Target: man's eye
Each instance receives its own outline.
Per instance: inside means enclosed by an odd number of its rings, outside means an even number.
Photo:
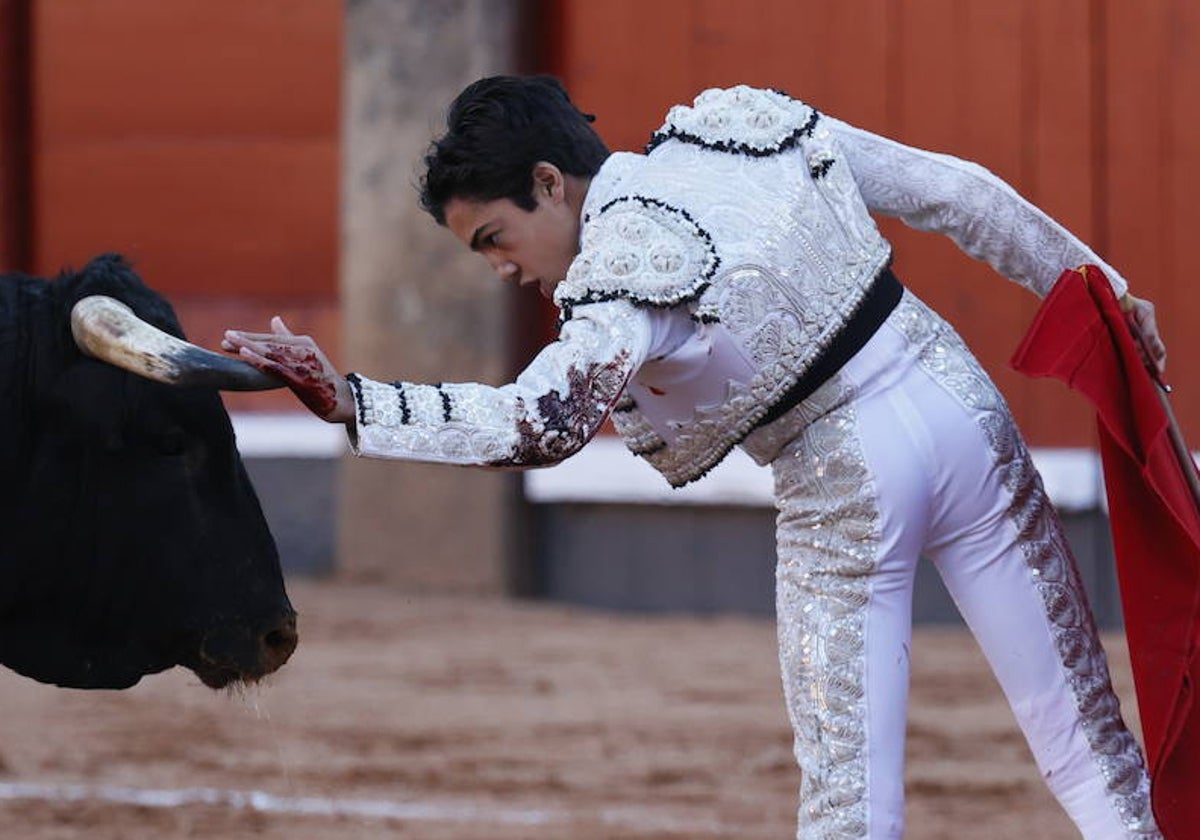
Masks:
[[[484,237],[483,242],[484,247],[491,248],[497,247],[498,243],[498,234],[492,233]]]

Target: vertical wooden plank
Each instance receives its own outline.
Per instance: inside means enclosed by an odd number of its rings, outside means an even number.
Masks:
[[[836,108],[838,114],[847,120],[879,132],[887,131],[888,102],[892,31],[896,3],[879,3],[874,0],[846,0],[842,2],[821,5],[829,16],[824,25],[832,36],[824,45],[826,62],[837,67],[837,72],[828,83],[829,108]],[[847,50],[844,45],[856,38],[856,50]]]
[[[1060,0],[1054,3],[1027,2],[1026,9],[1029,18],[1029,69],[1026,93],[1027,129],[1022,136],[1022,152],[1026,159],[1024,181],[1027,196],[1094,247],[1099,247],[1094,216],[1097,196],[1094,170],[1097,164],[1096,115],[1091,54],[1091,0]]]
[[[1164,162],[1164,83],[1168,75],[1161,48],[1169,23],[1165,1],[1151,0],[1136,5],[1110,0],[1105,3],[1104,45],[1106,57],[1103,80],[1107,92],[1105,122],[1107,145],[1106,178],[1109,191],[1105,205],[1105,223],[1111,237],[1110,252],[1114,263],[1144,292],[1169,306],[1162,283],[1168,272],[1165,208],[1166,182]]]
[[[1093,25],[1091,0],[1064,0],[1054,3],[1026,2],[1028,37],[1024,105],[1026,116],[1021,137],[1023,165],[1022,193],[1104,256],[1096,224],[1099,125],[1097,121],[1092,44]],[[1093,446],[1095,434],[1093,414],[1085,400],[1056,382],[1015,377],[1012,394],[1023,430],[1032,443],[1043,446]],[[1039,301],[1028,295],[1021,302],[1022,321],[1014,325],[1018,331],[1030,321]]]
[[[28,43],[30,35],[29,0],[0,0],[0,271],[28,270],[30,266],[30,137],[29,89],[30,83]]]
[[[1168,4],[1168,23],[1161,52],[1168,76],[1163,87],[1162,115],[1164,140],[1161,178],[1166,192],[1163,214],[1166,273],[1159,284],[1163,328],[1171,356],[1171,379],[1181,386],[1176,392],[1175,400],[1182,429],[1193,447],[1200,445],[1200,377],[1195,367],[1200,351],[1200,292],[1192,279],[1196,252],[1192,249],[1200,224],[1200,159],[1200,116],[1197,112],[1197,93],[1200,89],[1200,59],[1196,47],[1200,34],[1200,11],[1194,3],[1183,0],[1171,0]],[[1133,278],[1137,288],[1141,286],[1142,277]]]
[[[1023,61],[1026,39],[1022,3],[965,4],[949,0],[912,0],[901,4],[898,26],[900,42],[897,61],[899,103],[893,107],[900,141],[977,161],[1020,189],[1023,172],[1020,137],[1024,115]],[[1024,291],[998,278],[990,268],[966,257],[945,238],[914,233],[893,222],[884,227],[896,246],[896,267],[902,279],[957,327],[1005,393],[1011,394],[1021,387],[1005,363],[1019,337]]]
[[[1030,40],[1024,3],[1037,0],[1011,0],[1003,3],[961,4],[962,27],[959,39],[962,85],[957,93],[958,131],[961,145],[953,152],[981,163],[1023,192],[1030,175],[1025,147],[1032,115],[1027,104]],[[1025,422],[1025,405],[1016,399],[1026,381],[1010,369],[1007,362],[1019,339],[1033,295],[1000,278],[983,264],[973,261],[962,269],[962,279],[954,279],[947,316],[961,322],[964,335],[1002,391],[1011,399],[1019,422]]]
[[[595,126],[613,150],[640,150],[660,123],[668,106],[691,96],[692,4],[689,0],[662,0],[652,3],[623,0],[595,4],[586,0],[567,0],[564,11],[567,50],[563,76],[578,106],[599,116]]]
[[[772,24],[777,18],[777,4],[772,0],[758,4],[755,14],[746,14],[739,6],[718,0],[697,0],[695,7],[694,33],[695,39],[694,74],[695,92],[712,87],[727,87],[739,84],[760,86],[783,87],[783,83],[773,75],[771,55],[774,51],[768,45]]]
[[[1109,192],[1103,204],[1114,264],[1127,276],[1136,295],[1154,300],[1170,356],[1170,375],[1179,385],[1173,399],[1182,427],[1194,446],[1200,425],[1200,389],[1191,385],[1196,376],[1191,364],[1200,349],[1200,338],[1194,326],[1200,303],[1189,276],[1198,214],[1195,197],[1200,184],[1195,158],[1200,129],[1195,105],[1200,73],[1194,46],[1200,24],[1192,4],[1170,0],[1150,0],[1135,7],[1115,0],[1107,0],[1104,39],[1107,61],[1103,78],[1108,92],[1106,122],[1108,153],[1105,168]]]
[[[956,113],[959,88],[956,82],[961,76],[961,46],[958,42],[962,25],[958,12],[961,5],[953,0],[899,0],[895,34],[899,43],[896,68],[898,102],[895,106],[897,140],[928,148],[943,149],[957,144]]]
[[[906,144],[943,151],[959,146],[954,130],[956,92],[952,79],[959,75],[953,49],[939,48],[939,44],[954,45],[959,35],[954,12],[959,5],[951,0],[926,0],[922,2],[897,2],[892,52],[893,60],[889,82],[889,135]],[[918,294],[937,307],[942,303],[941,289],[948,281],[939,276],[938,264],[954,264],[955,256],[946,243],[923,234],[915,233],[894,220],[882,219],[881,228],[893,243],[895,254],[894,266],[903,281]]]

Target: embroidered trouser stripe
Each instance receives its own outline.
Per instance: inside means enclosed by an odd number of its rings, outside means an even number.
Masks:
[[[933,560],[993,668],[1050,787],[1085,838],[1158,838],[1148,804],[1148,782],[1139,749],[1123,723],[1073,558],[1003,401],[965,348],[938,317],[907,296],[889,323],[835,378],[805,403],[814,421],[773,462],[779,505],[777,595],[781,666],[802,776],[799,838],[899,838],[903,831],[903,766],[913,579],[920,556]]]

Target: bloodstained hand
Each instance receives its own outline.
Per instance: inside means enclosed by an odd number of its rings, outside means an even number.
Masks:
[[[324,369],[316,352],[305,347],[268,344],[265,358],[273,364],[266,369],[281,378],[307,408],[320,417],[324,418],[331,414],[337,406],[337,393],[334,384],[324,376]]]
[[[272,333],[247,333],[239,331],[227,331],[222,345],[226,350],[237,352],[241,358],[258,368],[280,378],[308,409],[318,416],[330,422],[350,422],[353,418],[353,398],[346,383],[311,337],[294,335],[278,316],[272,319]]]

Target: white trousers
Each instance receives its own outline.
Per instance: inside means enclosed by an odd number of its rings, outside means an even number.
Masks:
[[[1140,750],[1123,723],[1080,579],[1060,526],[1002,398],[957,335],[935,314],[909,293],[866,347],[797,410],[805,414],[805,429],[773,461],[778,508],[777,606],[782,674],[802,777],[798,838],[898,838],[903,834],[904,766],[913,580],[919,557],[930,558],[980,644],[1020,724],[1048,786],[1086,839],[1160,837],[1149,810],[1149,784]]]

